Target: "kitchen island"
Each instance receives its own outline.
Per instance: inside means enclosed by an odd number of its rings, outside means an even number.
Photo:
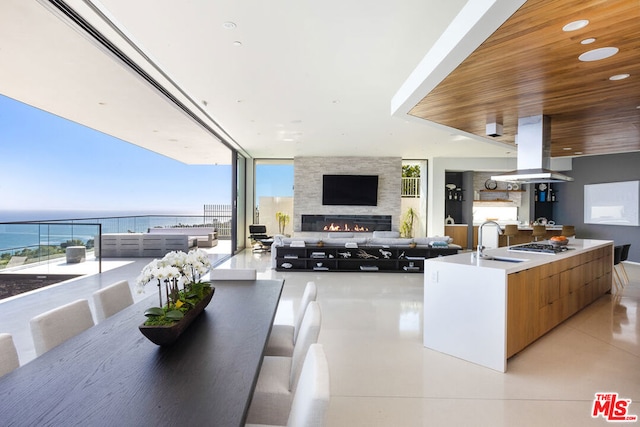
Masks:
[[[471,252],[426,260],[424,284],[424,346],[432,349],[506,373],[507,360],[553,328],[607,292],[611,290],[613,262],[613,241],[570,239],[567,251],[555,254],[512,251],[506,248],[484,250],[485,258],[479,259]]]

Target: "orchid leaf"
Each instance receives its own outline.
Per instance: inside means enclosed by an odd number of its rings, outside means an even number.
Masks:
[[[171,310],[165,314],[165,318],[167,319],[174,320],[179,320],[183,318],[185,316],[184,315],[181,311],[177,310]]]
[[[144,314],[145,316],[150,317],[160,316],[164,315],[164,312],[162,308],[158,307],[152,307],[148,309],[144,312]]]

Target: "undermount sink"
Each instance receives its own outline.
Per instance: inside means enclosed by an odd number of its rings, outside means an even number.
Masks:
[[[507,262],[514,263],[518,263],[526,261],[529,261],[525,259],[496,256],[490,256],[488,257],[481,258],[484,260],[495,261]]]

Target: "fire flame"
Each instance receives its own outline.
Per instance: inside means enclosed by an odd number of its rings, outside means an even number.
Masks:
[[[360,226],[357,223],[352,226],[348,224],[341,225],[339,224],[332,223],[329,225],[325,225],[323,229],[325,231],[335,231],[333,232],[343,231],[366,232],[370,230],[366,227]]]

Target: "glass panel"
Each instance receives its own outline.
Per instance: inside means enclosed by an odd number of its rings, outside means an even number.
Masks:
[[[281,234],[291,235],[293,231],[293,199],[294,167],[293,160],[257,160],[255,168],[255,223],[266,225],[268,235]]]
[[[236,225],[235,229],[236,235],[234,252],[245,248],[246,236],[246,159],[237,153],[236,158],[236,190],[237,188],[236,201],[237,210],[236,215]]]

